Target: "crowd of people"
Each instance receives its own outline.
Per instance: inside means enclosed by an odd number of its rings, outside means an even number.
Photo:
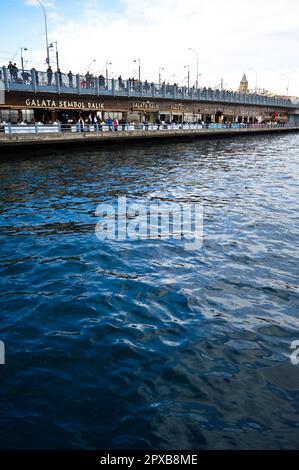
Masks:
[[[39,128],[33,132],[40,132],[43,127],[47,133],[49,126],[54,130],[55,126],[58,132],[97,132],[108,131],[112,132],[138,130],[150,130],[189,129],[240,128],[279,127],[287,126],[287,123],[280,123],[276,121],[262,122],[227,122],[221,124],[206,122],[200,120],[193,122],[176,122],[162,121],[158,118],[155,123],[143,122],[129,122],[124,119],[113,118],[101,119],[91,115],[87,118],[80,116],[79,119],[72,118],[66,124],[59,120],[45,122],[42,120],[37,120],[33,119],[31,122],[21,121],[13,124],[10,119],[6,122],[0,120],[0,133],[7,132],[7,129],[16,129],[16,127],[27,127],[26,131],[34,126]]]
[[[171,84],[168,82],[164,81],[158,85],[153,82],[149,82],[146,80],[142,83],[140,80],[133,77],[126,80],[124,80],[121,75],[114,81],[119,90],[125,90],[129,88],[129,90],[137,92],[141,90],[141,86],[143,83],[143,88],[144,92],[156,91],[160,89],[163,93],[170,94],[175,92],[175,89],[179,94],[185,89],[186,92],[195,92],[196,88],[194,84],[189,90],[186,86],[180,87],[178,83]],[[88,89],[96,88],[97,82],[98,80],[99,89],[109,88],[109,81],[101,74],[97,77],[88,71],[84,76],[80,75],[80,87]],[[16,63],[10,61],[7,67],[10,80],[16,82],[21,81],[28,84],[31,80],[31,74],[29,71],[19,70]],[[76,85],[76,75],[70,70],[67,74],[63,74],[59,67],[56,73],[58,80],[60,86],[66,86],[73,89]],[[46,75],[46,83],[49,87],[56,84],[55,73],[50,65],[49,65],[45,73]],[[33,67],[33,72],[35,75],[35,81],[38,86],[41,82],[41,74]],[[205,87],[201,90],[204,92],[220,91],[219,89],[205,88]],[[221,90],[224,92],[230,92],[227,90]]]
[[[40,72],[33,68],[30,71],[18,68],[17,64],[10,61],[7,67],[10,81],[29,84],[34,80],[37,85],[41,85],[56,86],[72,88],[79,86],[86,89],[112,90],[114,85],[116,91],[133,92],[141,93],[142,89],[145,94],[155,95],[157,93],[165,95],[175,95],[182,97],[186,96],[190,97],[195,96],[198,91],[195,85],[191,86],[181,86],[177,83],[171,83],[164,81],[158,84],[146,80],[143,82],[133,77],[124,80],[121,75],[114,82],[112,87],[112,80],[105,78],[103,74],[96,76],[89,71],[84,75],[79,75],[75,74],[70,70],[66,75],[58,68],[55,73],[50,65],[49,65],[45,72]],[[226,99],[234,98],[236,92],[226,89],[220,88],[202,87],[199,92],[207,99],[211,99],[211,96],[217,99],[221,99],[225,95]],[[0,80],[4,79],[3,78],[2,68],[0,66]],[[76,81],[79,76],[79,83]],[[259,96],[256,92],[254,95]]]
[[[18,72],[19,70],[16,63],[12,63],[12,61],[9,61],[8,68],[7,66],[10,76],[11,80],[16,81],[18,77]]]

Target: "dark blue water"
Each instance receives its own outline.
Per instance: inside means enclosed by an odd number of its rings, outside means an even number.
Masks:
[[[299,368],[290,363],[291,342],[299,339],[298,300],[298,135],[281,136],[199,141],[192,143],[115,147],[102,150],[37,154],[20,157],[3,156],[0,162],[1,182],[1,247],[0,339],[6,344],[6,364],[0,366],[0,448],[98,448],[188,449],[299,448]],[[121,194],[136,202],[157,201],[201,202],[204,206],[204,244],[202,250],[186,251],[181,240],[99,241],[95,235],[95,209],[101,202],[113,202]]]

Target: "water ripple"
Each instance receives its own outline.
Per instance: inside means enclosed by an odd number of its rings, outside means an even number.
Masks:
[[[105,448],[182,449],[299,448],[299,368],[290,363],[291,342],[299,339],[298,300],[298,141],[298,135],[282,135],[158,145],[153,144],[76,153],[50,152],[36,157],[2,158],[0,188],[1,339],[7,344],[7,366],[1,368],[1,395],[3,409],[0,420],[0,448]],[[187,252],[180,240],[100,241],[95,237],[95,210],[99,203],[114,203],[118,195],[126,195],[128,200],[139,203],[204,203],[204,244],[202,250]]]

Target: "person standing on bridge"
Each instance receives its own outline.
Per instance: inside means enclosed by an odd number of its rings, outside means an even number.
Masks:
[[[73,76],[72,71],[69,71],[68,75],[69,87],[72,88],[73,88]]]
[[[51,86],[52,84],[52,82],[53,72],[51,67],[50,64],[47,70],[47,76],[48,86]]]
[[[88,70],[85,76],[86,88],[91,88],[92,75],[91,75]]]
[[[19,71],[16,63],[14,63],[13,66],[13,77],[16,82],[18,79],[18,71]]]
[[[10,75],[12,81],[13,79],[13,71],[14,65],[13,67],[12,61],[9,61],[9,64],[7,68],[8,68]]]
[[[59,67],[57,70],[57,74],[60,87],[63,85],[62,78],[62,73]]]

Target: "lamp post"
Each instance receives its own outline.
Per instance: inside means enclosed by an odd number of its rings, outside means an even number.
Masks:
[[[43,11],[44,16],[45,28],[46,47],[47,54],[47,58],[46,60],[49,67],[50,65],[49,46],[48,39],[48,31],[47,16],[45,8],[41,0],[36,0],[40,5]]]
[[[55,44],[56,48],[56,61],[57,71],[58,71],[60,67],[59,66],[59,59],[58,46],[57,41],[55,41],[49,44],[49,48],[53,48],[54,47],[53,44]]]
[[[195,54],[196,56],[196,62],[197,60],[196,65],[196,89],[198,89],[199,81],[199,56],[198,52],[194,49],[192,48],[188,48],[188,50],[189,50]]]
[[[288,75],[284,74],[283,75],[287,80],[286,96],[289,97],[290,80],[290,77]]]
[[[286,92],[287,90],[287,97],[289,97],[289,91],[290,83],[290,79],[288,76],[287,88]]]
[[[23,73],[24,71],[24,64],[23,51],[26,51],[29,50],[25,47],[21,47],[21,66]]]
[[[256,76],[255,85],[255,92],[257,95],[258,87],[258,74],[257,70],[253,68],[250,68],[248,69],[254,72],[255,72]]]
[[[136,60],[135,58],[134,63],[137,63],[137,61],[139,65],[138,70],[139,82],[141,82],[141,59],[139,58],[137,59]]]
[[[111,62],[106,62],[106,79],[108,84],[109,74],[108,68],[110,64],[111,66],[112,64]]]
[[[159,87],[161,87],[161,71],[163,70],[164,71],[165,70],[164,67],[159,67]]]
[[[111,62],[106,62],[106,82],[108,87],[109,73],[108,69],[109,65],[113,65],[112,64]]]
[[[188,91],[190,88],[190,65],[186,65],[183,67],[188,69],[188,77],[187,75],[188,83]]]
[[[88,74],[90,70],[92,64],[96,62],[95,58],[94,60],[93,60],[88,64],[87,69]]]

